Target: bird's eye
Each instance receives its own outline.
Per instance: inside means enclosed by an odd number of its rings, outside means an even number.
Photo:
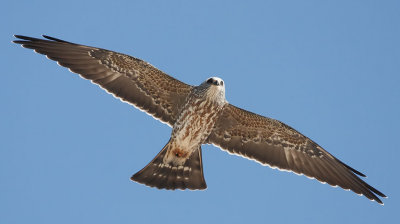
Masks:
[[[220,81],[220,85],[223,86],[224,84],[224,82],[222,81]]]
[[[207,80],[207,82],[208,84],[212,84],[213,83],[213,79],[211,78]]]

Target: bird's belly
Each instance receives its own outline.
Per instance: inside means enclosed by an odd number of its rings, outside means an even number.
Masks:
[[[198,149],[200,145],[204,142],[210,133],[216,121],[218,113],[220,109],[217,105],[207,101],[200,102],[196,102],[189,107],[185,108],[173,128],[171,139],[171,146],[167,155],[164,162],[172,162],[177,165],[182,165],[190,156],[194,151]]]

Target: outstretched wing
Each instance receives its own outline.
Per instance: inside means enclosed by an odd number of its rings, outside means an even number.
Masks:
[[[123,54],[103,49],[76,44],[57,39],[52,37],[42,36],[48,39],[40,39],[24,36],[14,35],[21,40],[14,41],[14,43],[21,44],[23,47],[33,49],[38,53],[46,55],[50,59],[57,61],[59,65],[69,68],[73,72],[80,74],[83,78],[88,79],[100,86],[116,97],[137,107],[145,111],[153,117],[173,126],[177,118],[179,111],[183,104],[192,87],[169,76],[146,62],[128,55]]]
[[[211,143],[231,153],[255,160],[270,167],[302,174],[333,186],[339,186],[345,189],[349,189],[358,194],[363,194],[368,198],[382,204],[382,202],[376,195],[386,197],[385,195],[366,183],[354,174],[366,176],[345,164],[330,154],[314,142],[297,131],[281,122],[252,113],[231,105],[226,105],[208,139],[208,143]]]

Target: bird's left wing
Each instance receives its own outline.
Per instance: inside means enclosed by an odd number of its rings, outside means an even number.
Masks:
[[[363,194],[368,198],[382,204],[382,202],[376,195],[386,197],[385,195],[366,183],[354,174],[366,176],[345,164],[330,154],[314,142],[297,131],[281,122],[252,113],[229,104],[224,107],[224,108],[207,141],[231,153],[255,160],[270,167],[302,174],[333,186],[339,186],[345,189],[349,189],[358,194]]]
[[[172,126],[175,122],[182,106],[192,87],[184,83],[177,80],[157,69],[148,63],[139,59],[123,54],[99,48],[80,45],[47,36],[43,36],[47,39],[39,39],[25,36],[15,35],[20,40],[15,40],[14,43],[21,44],[23,47],[32,49],[36,52],[45,55],[50,59],[57,61],[59,65],[69,68],[73,72],[80,74],[84,78],[90,80],[123,101],[131,104],[145,111],[154,117]]]

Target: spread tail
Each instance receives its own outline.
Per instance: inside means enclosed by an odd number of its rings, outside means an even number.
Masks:
[[[167,151],[170,146],[170,141],[161,151],[148,165],[138,172],[131,177],[131,180],[144,184],[151,187],[156,187],[160,189],[166,189],[170,190],[181,189],[189,189],[194,190],[199,189],[203,189],[207,188],[203,174],[201,147],[200,147],[187,159],[183,165],[176,166],[172,164],[165,164],[163,161],[165,155]]]

